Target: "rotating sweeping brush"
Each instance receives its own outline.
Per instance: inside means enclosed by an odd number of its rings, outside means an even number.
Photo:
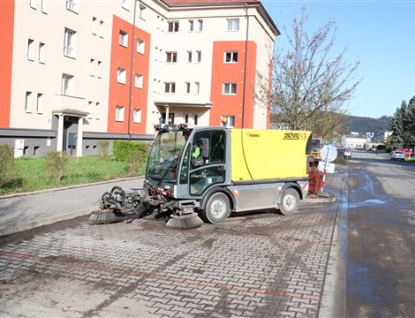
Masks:
[[[118,211],[108,210],[97,210],[99,211],[94,211],[92,212],[89,220],[89,224],[95,225],[100,224],[106,224],[118,222],[122,221],[125,219],[125,215],[122,213]]]
[[[181,215],[171,215],[170,218],[166,224],[166,226],[179,229],[194,229],[199,227],[204,223],[200,218],[197,213],[192,213]]]

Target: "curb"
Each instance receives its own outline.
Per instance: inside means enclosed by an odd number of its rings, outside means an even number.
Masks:
[[[136,176],[138,177],[130,177],[115,179],[108,180],[90,183],[86,183],[78,185],[67,186],[63,187],[53,188],[27,192],[14,193],[5,195],[0,195],[0,200],[18,197],[40,194],[54,192],[67,190],[80,188],[98,185],[116,182],[133,180],[136,179],[142,179],[145,177],[141,176]]]
[[[78,211],[75,211],[63,214],[55,215],[47,218],[47,219],[32,221],[20,226],[18,225],[12,226],[5,229],[0,229],[0,237],[20,232],[29,230],[43,226],[52,224],[58,222],[72,219],[77,217],[86,215],[97,209],[91,208],[87,209]]]

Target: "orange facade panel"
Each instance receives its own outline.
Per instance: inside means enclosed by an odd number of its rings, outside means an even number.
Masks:
[[[253,128],[254,106],[256,71],[257,49],[256,43],[252,41],[218,41],[213,43],[212,81],[211,86],[211,94],[212,108],[210,114],[210,125],[213,126],[221,125],[221,120],[222,116],[229,116],[234,118],[234,127],[239,128]],[[244,122],[242,126],[242,118],[244,118]],[[246,84],[244,86],[244,80],[246,80]],[[245,102],[245,107],[242,106]]]
[[[122,19],[113,15],[111,50],[110,77],[108,112],[108,132],[115,133],[145,134],[146,129],[148,93],[149,69],[150,42],[151,38],[150,34],[136,27],[134,30],[134,40],[132,39],[133,25]],[[131,91],[131,103],[130,100],[130,82],[131,68],[133,68]],[[133,60],[131,60],[131,49],[133,49]],[[117,112],[117,108],[122,108],[123,110]],[[130,131],[129,129],[128,120],[130,123]]]
[[[1,6],[0,15],[0,28],[1,32],[0,41],[0,110],[0,127],[7,128],[10,126],[10,113],[12,73],[13,47],[15,1],[11,1],[3,1]]]

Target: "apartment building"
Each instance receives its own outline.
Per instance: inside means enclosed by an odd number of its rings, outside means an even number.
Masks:
[[[38,156],[54,150],[65,151],[78,156],[96,153],[96,141],[117,139],[150,140],[154,137],[154,125],[161,122],[178,123],[186,122],[202,126],[220,125],[225,116],[229,127],[267,128],[269,123],[268,93],[271,82],[272,59],[275,40],[279,31],[260,1],[120,0],[105,1],[81,0],[52,1],[48,0],[6,1],[0,3],[0,24],[2,28],[0,60],[0,142],[15,146],[16,156]]]

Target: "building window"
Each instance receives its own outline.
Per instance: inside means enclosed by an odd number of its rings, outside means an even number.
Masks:
[[[193,115],[193,121],[194,125],[197,125],[198,123],[198,115]]]
[[[190,88],[191,90],[190,82],[185,82],[185,88],[186,86],[185,92],[186,94],[190,94]]]
[[[143,88],[143,75],[139,74],[136,74],[135,77],[135,87],[138,88]]]
[[[143,40],[139,39],[138,38],[137,45],[137,53],[144,54],[145,50],[145,42]]]
[[[100,119],[100,103],[98,102],[96,102],[95,109],[95,119],[98,120]]]
[[[96,73],[98,78],[102,78],[102,62],[100,61],[98,61],[97,66],[97,71]]]
[[[120,122],[124,121],[124,107],[122,106],[116,106],[116,112],[115,116],[116,121],[122,121]]]
[[[176,85],[174,82],[165,82],[165,93],[173,94],[175,93],[175,89]]]
[[[94,110],[93,109],[93,103],[94,102],[90,101],[88,103],[88,112],[89,110],[88,118],[91,119],[93,118],[93,114],[92,114]]]
[[[32,111],[32,92],[26,92],[25,99],[25,112],[27,113],[31,113]]]
[[[98,23],[98,19],[95,17],[93,17],[92,20],[92,33],[93,35],[97,35]]]
[[[193,20],[189,20],[189,32],[193,32],[194,30],[194,21]]]
[[[34,40],[30,39],[28,39],[28,46],[27,55],[27,59],[31,61],[34,61]]]
[[[39,155],[39,150],[40,146],[34,146],[33,151],[33,155],[35,156]]]
[[[134,109],[133,116],[134,123],[141,123],[142,119],[141,117],[142,115],[141,109]]]
[[[238,52],[236,51],[226,51],[224,55],[224,62],[227,63],[237,63],[238,61]]]
[[[121,0],[121,4],[122,8],[126,9],[128,12],[130,9],[130,0]]]
[[[191,63],[192,61],[192,51],[187,51],[188,61],[188,63]]]
[[[66,0],[66,8],[71,11],[77,13],[78,13],[79,9],[79,0]]]
[[[200,83],[198,82],[193,83],[195,84],[194,93],[195,95],[199,95],[200,91]]]
[[[185,123],[189,123],[189,115],[187,114],[183,114],[183,115],[185,122]]]
[[[43,113],[43,94],[39,93],[37,94],[36,111],[39,114]]]
[[[145,13],[146,7],[142,5],[140,5],[139,10],[140,8],[139,14],[139,18],[143,19],[144,21],[145,19]]]
[[[47,1],[49,0],[41,0],[41,9],[43,13],[47,13]]]
[[[233,115],[222,115],[221,118],[221,122],[223,122],[224,117],[227,121],[225,126],[228,127],[234,127],[235,125],[235,116]]]
[[[74,76],[66,74],[63,74],[62,77],[62,95],[73,96],[74,88]]]
[[[104,21],[101,20],[100,22],[99,29],[99,35],[102,39],[104,36]]]
[[[124,31],[120,30],[119,35],[119,45],[123,46],[124,47],[128,47],[128,33]]]
[[[179,30],[179,23],[178,21],[174,21],[172,22],[168,22],[168,32],[173,33],[178,32]]]
[[[30,7],[34,9],[38,8],[37,7],[37,0],[30,0]]]
[[[90,59],[90,76],[93,76],[91,77],[95,76],[95,59]]]
[[[39,57],[38,55],[39,63],[40,63],[44,64],[45,62],[45,44],[43,43],[39,43]]]
[[[118,68],[117,71],[117,82],[123,84],[127,83],[126,82],[126,70],[121,68]]]
[[[236,83],[224,83],[223,86],[223,95],[236,95]]]
[[[176,63],[177,61],[177,52],[166,52],[166,62],[169,63]]]
[[[239,29],[239,19],[227,19],[227,31],[238,31]]]
[[[64,55],[67,56],[71,57],[75,57],[76,51],[76,32],[67,28],[65,28],[64,39]]]
[[[198,30],[200,33],[203,29],[203,20],[199,19],[198,22]]]
[[[197,63],[201,63],[202,56],[202,52],[200,51],[196,51],[197,59]]]

